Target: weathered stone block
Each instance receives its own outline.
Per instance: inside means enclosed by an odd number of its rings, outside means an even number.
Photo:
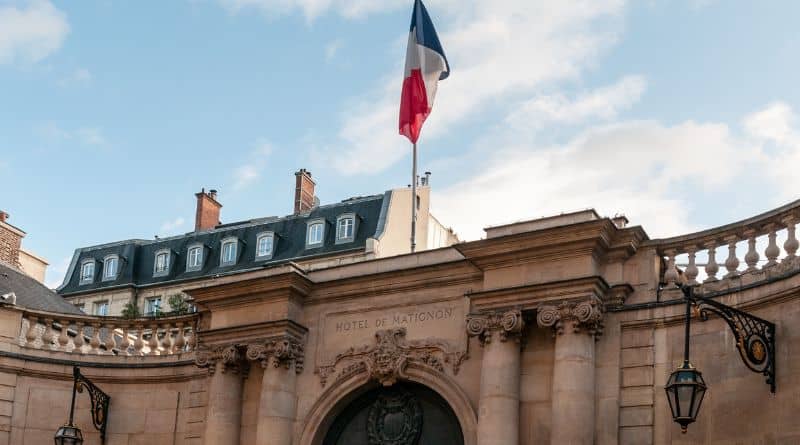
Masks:
[[[653,366],[639,366],[641,367],[624,368],[622,371],[622,387],[641,386],[649,386],[653,385]]]
[[[651,365],[654,363],[654,350],[652,346],[648,346],[646,347],[627,348],[622,350],[621,359],[621,365],[623,368],[628,367]]]

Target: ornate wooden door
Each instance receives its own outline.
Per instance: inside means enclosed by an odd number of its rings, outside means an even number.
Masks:
[[[406,383],[398,383],[388,388],[382,387],[371,390],[351,402],[336,418],[323,441],[323,445],[463,445],[463,436],[457,419],[452,410],[442,398],[433,391],[421,385]]]

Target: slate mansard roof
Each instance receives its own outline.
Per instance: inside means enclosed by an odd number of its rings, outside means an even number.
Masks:
[[[53,312],[75,314],[82,314],[81,311],[71,304],[65,301],[44,285],[33,278],[12,267],[0,262],[0,295],[13,292],[16,296],[16,305],[30,309]]]
[[[385,194],[348,199],[339,203],[317,207],[306,213],[278,218],[266,218],[219,225],[210,230],[186,233],[180,236],[151,240],[136,239],[76,249],[63,283],[56,291],[63,296],[116,287],[157,285],[169,282],[182,281],[252,270],[284,262],[365,250],[367,238],[377,238],[383,233],[391,192]],[[339,216],[350,213],[356,216],[356,231],[352,242],[336,243],[336,223]],[[307,225],[310,221],[324,219],[326,225],[324,241],[320,247],[306,248]],[[271,231],[275,234],[272,258],[265,260],[256,260],[256,241],[259,234]],[[233,266],[220,266],[221,247],[222,241],[230,237],[238,238],[237,261]],[[168,274],[161,276],[154,276],[155,253],[167,249],[172,253]],[[204,246],[202,267],[195,271],[187,271],[187,253],[189,248],[198,244]],[[110,255],[117,255],[119,259],[119,269],[116,279],[104,281],[102,276],[103,260]],[[96,260],[93,283],[80,284],[80,266],[87,260]]]

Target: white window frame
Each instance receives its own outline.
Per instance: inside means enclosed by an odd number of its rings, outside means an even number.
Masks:
[[[336,244],[345,243],[354,241],[357,228],[357,219],[354,213],[347,213],[341,215],[337,217],[336,230]],[[343,222],[350,220],[350,232],[349,236],[342,236],[341,232]]]
[[[324,219],[316,219],[308,221],[307,225],[306,236],[306,248],[314,248],[322,246],[324,244],[326,227],[326,223]],[[312,229],[318,225],[321,226],[321,230],[320,237],[319,241],[312,242],[311,237],[312,233]]]
[[[171,266],[172,253],[170,249],[161,249],[157,251],[156,250],[154,258],[153,275],[154,277],[165,276],[169,274]],[[158,269],[158,260],[162,255],[166,258],[163,271]]]
[[[227,237],[222,240],[220,244],[220,255],[219,264],[221,267],[234,265],[237,263],[238,255],[239,242],[238,238],[234,237]],[[225,247],[228,245],[233,245],[233,256],[232,260],[226,261],[225,258]]]
[[[100,316],[108,316],[108,312],[110,307],[109,300],[98,300],[93,303],[93,315]],[[105,311],[99,311],[100,307],[105,307]],[[103,312],[105,313],[100,313]]]
[[[92,259],[88,259],[81,262],[79,281],[80,284],[88,284],[93,283],[96,275],[96,260]],[[87,265],[91,265],[91,275],[87,277],[84,274],[84,269]]]
[[[115,254],[104,256],[103,264],[102,281],[110,281],[114,280],[119,276],[120,268],[120,257]],[[109,275],[108,270],[109,265],[112,260],[114,263],[113,275]]]
[[[162,307],[162,298],[163,297],[159,296],[154,297],[146,298],[145,303],[145,316],[155,316],[162,312],[163,312]],[[158,303],[155,306],[155,310],[152,310],[154,301]]]
[[[188,246],[187,251],[186,270],[187,272],[198,271],[202,269],[204,263],[204,259],[205,253],[204,245],[200,243],[196,243]],[[192,265],[192,251],[197,248],[199,252],[199,261],[197,265]]]
[[[75,308],[85,313],[85,303],[83,302],[79,303],[76,303],[74,304]]]
[[[256,246],[255,259],[260,260],[271,259],[273,256],[275,248],[275,237],[274,232],[270,231],[266,231],[258,234],[256,238]],[[268,251],[263,253],[260,251],[262,240],[270,239],[270,247]]]

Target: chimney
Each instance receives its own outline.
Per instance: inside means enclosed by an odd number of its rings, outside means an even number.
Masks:
[[[315,183],[310,172],[305,169],[301,169],[295,173],[296,179],[296,184],[294,204],[294,214],[302,213],[310,210],[315,207]]]
[[[0,261],[13,266],[17,268],[21,268],[20,261],[20,253],[21,243],[26,233],[6,222],[10,215],[4,211],[0,211]]]
[[[200,192],[195,194],[197,201],[196,214],[195,231],[198,231],[211,229],[220,224],[220,210],[222,206],[216,199],[217,190],[212,189],[206,193],[204,187]]]

